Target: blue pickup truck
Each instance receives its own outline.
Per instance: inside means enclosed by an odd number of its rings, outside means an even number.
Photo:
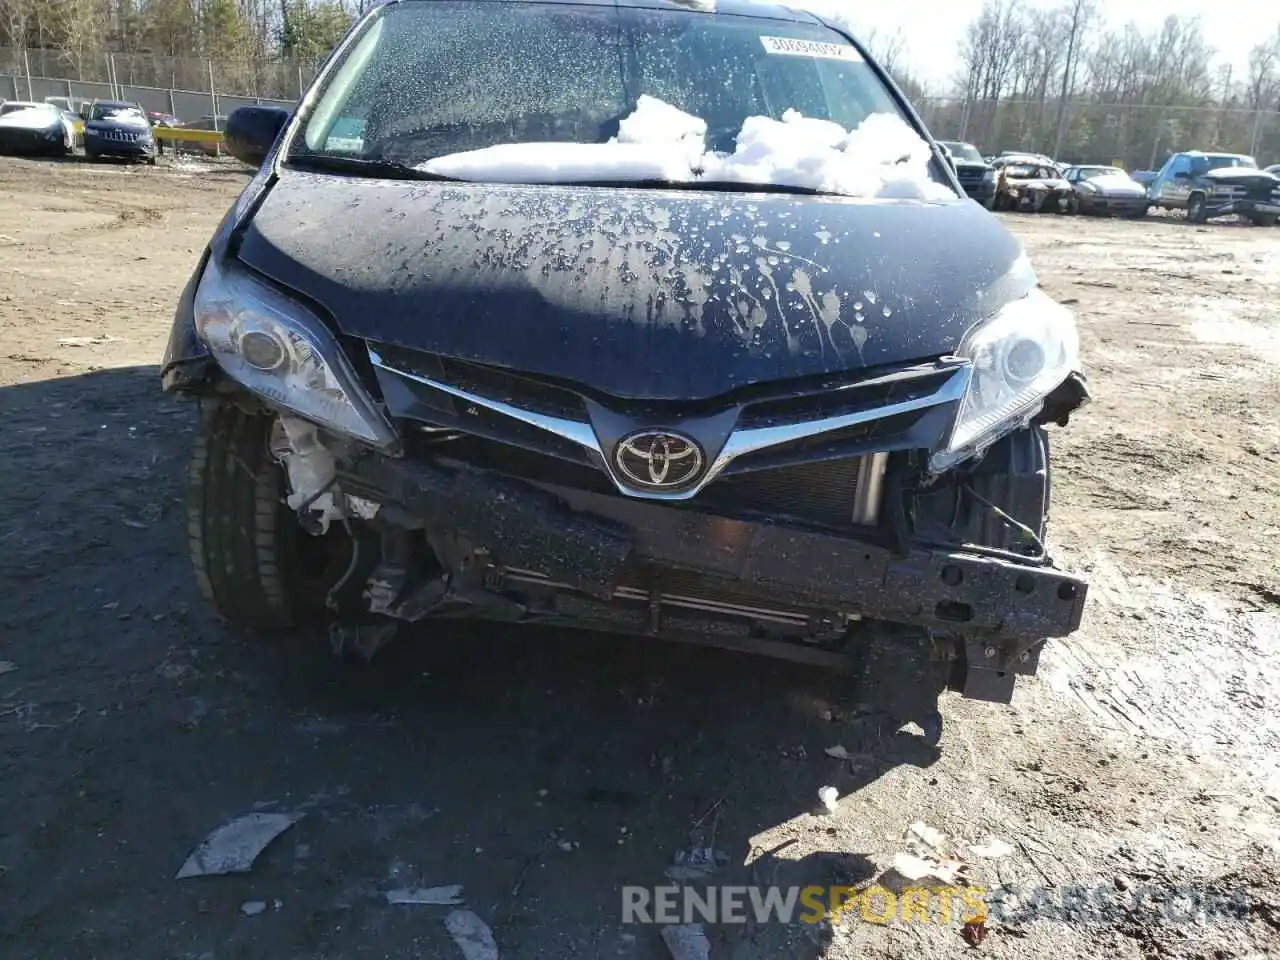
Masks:
[[[1192,151],[1171,155],[1148,186],[1148,196],[1153,207],[1185,210],[1189,222],[1202,223],[1212,218],[1235,214],[1260,226],[1274,226],[1280,218],[1280,177],[1259,168],[1254,158],[1246,155]]]

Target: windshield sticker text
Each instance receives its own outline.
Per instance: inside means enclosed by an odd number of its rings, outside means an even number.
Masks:
[[[853,62],[862,62],[862,57],[852,46],[816,41],[781,37],[761,36],[760,40],[767,53],[778,55],[804,56]]]

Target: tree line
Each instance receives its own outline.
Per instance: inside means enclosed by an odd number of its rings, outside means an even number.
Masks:
[[[1221,149],[1280,158],[1280,15],[1268,35],[1262,30],[1245,66],[1227,64],[1205,41],[1199,19],[1170,16],[1156,29],[1107,24],[1100,18],[1100,0],[1065,0],[1058,6],[1033,5],[1027,0],[989,0],[964,33],[950,90],[936,90],[921,81],[908,59],[909,35],[861,31],[859,35],[917,105],[935,135],[968,139],[987,151],[1025,149],[1077,160],[1120,159],[1132,167],[1155,163],[1170,149]],[[220,92],[278,98],[295,98],[316,64],[373,0],[0,0],[0,47],[27,50],[27,63],[10,67],[40,75],[200,90],[215,82]],[[206,76],[216,62],[216,81]]]
[[[970,140],[986,151],[1024,148],[1074,162],[1121,161],[1131,168],[1159,163],[1168,152],[1196,149],[1251,153],[1264,162],[1280,161],[1280,14],[1270,7],[1272,23],[1260,26],[1246,64],[1238,67],[1224,60],[1205,40],[1200,19],[1171,16],[1147,31],[1134,24],[1108,25],[1100,17],[1101,0],[1066,0],[1058,6],[1032,6],[1022,0],[989,0],[968,27],[961,44],[952,90],[938,98],[912,77],[908,64],[899,68],[899,80],[917,103],[935,135]],[[880,44],[891,64],[901,63],[901,37]]]

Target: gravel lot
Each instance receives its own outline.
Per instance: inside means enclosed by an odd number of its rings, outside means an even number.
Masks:
[[[232,166],[93,167],[0,159],[0,673],[0,955],[15,958],[460,958],[442,922],[448,907],[387,904],[387,889],[458,883],[508,958],[668,957],[657,927],[621,924],[621,885],[656,885],[681,848],[711,845],[729,857],[715,883],[858,884],[890,864],[913,820],[965,841],[993,835],[1013,846],[1010,856],[972,861],[973,883],[1045,890],[1051,905],[1081,885],[1106,907],[991,920],[978,952],[995,957],[1226,958],[1280,956],[1280,254],[1280,231],[1158,218],[1137,222],[1010,216],[1051,294],[1079,310],[1095,402],[1055,437],[1054,547],[1062,562],[1093,578],[1085,630],[1050,650],[1011,708],[946,699],[942,751],[857,710],[841,680],[742,656],[603,636],[463,625],[414,632],[363,669],[342,668],[314,635],[269,643],[222,629],[198,601],[182,540],[181,486],[194,410],[160,395],[157,368],[176,298],[208,235],[246,179]],[[969,952],[958,922],[869,924],[854,912],[833,925],[719,925],[709,928],[714,958],[934,958]],[[174,880],[186,855],[212,828],[253,809],[305,812],[244,875]],[[1193,918],[1185,903],[1134,905],[1136,889],[1170,897],[1183,886],[1244,896],[1242,915]],[[818,789],[829,783],[844,796],[834,816],[815,815]],[[839,743],[851,760],[823,753]]]

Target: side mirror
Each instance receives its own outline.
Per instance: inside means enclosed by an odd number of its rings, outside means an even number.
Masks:
[[[227,118],[224,131],[225,146],[232,155],[247,165],[259,168],[290,117],[289,111],[276,107],[254,106],[243,106],[235,109]]]

